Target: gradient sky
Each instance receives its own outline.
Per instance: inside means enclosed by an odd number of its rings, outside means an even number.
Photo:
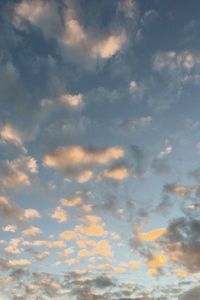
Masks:
[[[199,98],[200,86],[200,2],[195,0],[9,0],[0,0],[0,231],[0,300],[200,300],[200,103]]]

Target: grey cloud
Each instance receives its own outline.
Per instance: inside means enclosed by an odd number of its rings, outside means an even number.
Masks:
[[[193,288],[181,295],[178,299],[181,300],[195,300],[200,299],[200,287],[195,287]]]
[[[188,218],[179,218],[170,223],[167,229],[167,233],[160,239],[160,243],[163,248],[169,256],[172,263],[179,265],[181,265],[187,269],[190,273],[195,273],[200,271],[200,240],[199,236],[200,228],[200,224],[199,220],[192,219]]]

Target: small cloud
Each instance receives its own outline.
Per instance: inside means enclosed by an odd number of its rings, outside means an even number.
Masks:
[[[24,213],[24,217],[27,219],[32,218],[40,218],[40,214],[37,210],[33,209],[25,209]]]
[[[37,227],[33,226],[30,227],[26,229],[22,231],[24,232],[22,232],[24,236],[30,237],[34,237],[37,236],[37,235],[42,233],[41,229]]]
[[[86,170],[82,172],[76,177],[76,181],[81,184],[85,183],[92,179],[93,175],[93,172],[90,170]]]
[[[167,145],[164,150],[163,150],[159,153],[158,158],[160,158],[160,159],[168,155],[172,152],[173,148],[172,145]]]
[[[141,117],[131,120],[124,121],[120,123],[120,125],[121,129],[125,132],[130,131],[135,131],[135,130],[143,128],[150,125],[152,121],[152,117],[150,116],[146,116],[148,117]]]
[[[126,17],[131,19],[135,16],[136,10],[136,1],[134,0],[120,0],[118,3],[118,10],[123,13]]]
[[[16,232],[17,226],[15,225],[7,225],[5,226],[1,229],[5,232],[9,232],[12,233]]]
[[[135,94],[136,93],[138,89],[138,85],[136,81],[132,80],[129,84],[129,90],[131,94]]]
[[[67,212],[60,207],[56,207],[55,210],[54,208],[51,214],[51,218],[53,219],[55,219],[60,223],[66,223],[68,218]]]
[[[81,205],[83,200],[81,196],[77,195],[78,196],[74,196],[70,198],[64,198],[60,199],[60,202],[62,206],[68,207],[72,207]]]
[[[158,228],[160,229],[156,229],[148,232],[139,232],[137,235],[139,239],[139,240],[147,242],[145,241],[154,241],[158,239],[164,234],[166,233],[166,228]]]
[[[83,95],[81,94],[72,95],[70,94],[65,94],[61,96],[58,99],[61,104],[66,105],[73,108],[80,107],[83,103]]]
[[[106,170],[100,174],[101,178],[105,179],[109,179],[119,181],[121,181],[125,179],[129,176],[129,169],[127,167],[121,166],[122,167],[117,167]]]

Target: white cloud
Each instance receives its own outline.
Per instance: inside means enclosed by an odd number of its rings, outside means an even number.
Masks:
[[[129,90],[131,94],[135,94],[136,93],[138,89],[138,85],[136,81],[132,80],[129,84]]]
[[[163,150],[159,153],[158,158],[162,158],[169,155],[172,151],[173,149],[172,145],[167,145],[164,150]]]
[[[17,226],[15,225],[7,225],[5,226],[1,229],[5,232],[9,232],[13,233],[16,232]]]

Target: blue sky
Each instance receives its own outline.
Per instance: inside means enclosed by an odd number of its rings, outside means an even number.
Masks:
[[[200,26],[199,13],[200,5],[199,1],[129,0],[8,0],[0,2],[0,204],[0,300],[42,299],[67,300],[196,300],[200,298],[199,280],[200,268],[200,201],[200,123],[199,119],[200,47],[199,40]]]

